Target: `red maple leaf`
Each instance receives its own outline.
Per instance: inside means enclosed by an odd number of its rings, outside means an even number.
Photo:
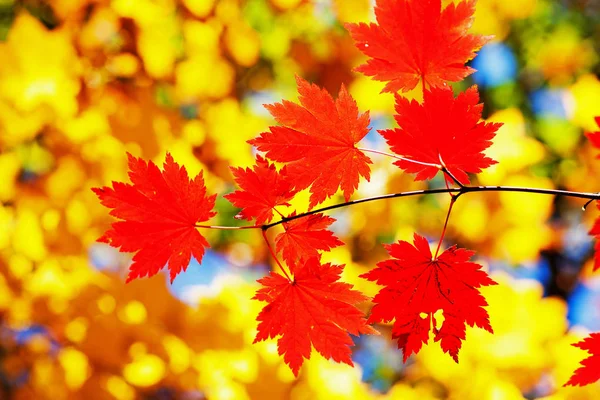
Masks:
[[[596,219],[593,228],[589,231],[589,235],[594,236],[596,240],[595,249],[595,260],[593,270],[595,271],[600,269],[600,217]],[[587,132],[586,135],[590,141],[593,147],[600,149],[600,130],[595,132]],[[594,118],[596,123],[600,128],[600,116]],[[596,201],[596,205],[600,210],[600,202]],[[600,154],[596,157],[600,159]]]
[[[582,366],[577,369],[564,386],[572,385],[573,386],[583,386],[598,381],[600,378],[600,333],[592,333],[587,337],[581,341],[572,345],[590,353],[590,356],[581,362]]]
[[[593,228],[589,231],[589,235],[595,236],[596,241],[594,249],[595,249],[594,254],[594,264],[593,271],[600,269],[600,217],[598,217],[595,222]],[[596,200],[596,204],[599,210],[600,208],[600,202]]]
[[[457,4],[451,3],[442,10],[441,0],[377,0],[375,13],[378,24],[347,24],[346,27],[355,41],[359,50],[369,57],[367,63],[357,68],[358,71],[377,80],[388,82],[383,91],[388,92],[407,91],[413,89],[421,80],[431,88],[443,86],[446,81],[460,81],[475,71],[463,64],[475,57],[475,53],[491,38],[467,33],[472,23],[476,0],[467,0]]]
[[[260,156],[257,156],[257,160],[252,169],[248,168],[231,168],[236,182],[242,189],[224,196],[227,199],[235,206],[242,209],[236,217],[239,219],[245,219],[249,221],[255,218],[257,226],[270,222],[273,216],[273,211],[276,206],[289,206],[288,202],[293,198],[296,192],[292,189],[292,185],[285,167],[278,171],[275,166]]]
[[[586,135],[590,141],[593,146],[598,149],[600,149],[600,131],[597,131],[593,132],[587,132]],[[596,124],[600,127],[600,116],[596,116],[595,119]],[[600,155],[598,155],[597,158],[600,158]]]
[[[282,253],[284,259],[293,272],[296,264],[303,260],[319,256],[319,250],[326,251],[344,244],[333,233],[327,229],[336,219],[319,213],[307,216],[283,223],[285,232],[278,234],[275,241],[277,251]]]
[[[113,223],[111,227],[99,240],[119,249],[124,252],[135,252],[127,279],[127,283],[136,278],[155,275],[168,263],[171,282],[180,271],[185,271],[192,255],[201,263],[205,248],[210,247],[208,243],[195,227],[196,223],[207,220],[217,214],[211,211],[214,206],[216,195],[207,196],[205,184],[201,173],[191,181],[184,167],[180,167],[173,159],[171,155],[167,154],[162,173],[152,161],[147,162],[128,153],[130,184],[119,182],[113,182],[113,187],[92,188],[103,205],[111,209],[110,215],[123,220]]]
[[[420,162],[440,165],[441,159],[450,172],[463,184],[469,184],[468,173],[476,173],[498,162],[484,155],[483,151],[490,146],[497,131],[503,123],[490,123],[480,122],[483,104],[478,104],[479,98],[477,87],[473,86],[455,98],[451,88],[435,88],[425,91],[423,104],[396,95],[396,112],[395,119],[400,128],[389,130],[378,131],[386,140],[393,152],[408,159]],[[417,174],[415,180],[424,180],[433,178],[439,171],[437,167],[424,165],[404,160],[393,163],[408,172]]]
[[[297,77],[300,105],[285,100],[281,103],[265,106],[281,126],[274,126],[267,132],[248,142],[264,152],[269,159],[287,164],[289,177],[298,191],[310,187],[310,209],[330,197],[341,187],[347,201],[358,185],[360,175],[369,181],[371,159],[355,146],[369,131],[369,113],[359,114],[358,107],[343,85],[335,102],[328,92]]]
[[[279,336],[278,343],[279,355],[283,355],[285,361],[296,376],[304,360],[310,358],[312,344],[317,352],[326,358],[352,365],[350,346],[354,344],[349,334],[357,336],[361,334],[378,334],[367,324],[363,314],[355,305],[369,299],[361,293],[352,289],[352,285],[338,281],[344,266],[325,264],[321,265],[317,258],[310,258],[302,268],[297,268],[293,282],[274,272],[258,281],[263,287],[258,290],[254,298],[268,303],[258,315],[258,330],[254,343]]]
[[[398,347],[403,350],[404,362],[413,353],[418,353],[422,345],[428,342],[429,333],[432,328],[435,335],[434,340],[439,341],[444,352],[448,352],[457,363],[458,353],[465,338],[466,324],[479,327],[493,333],[487,312],[483,307],[488,304],[477,288],[497,284],[481,269],[481,265],[469,261],[474,252],[452,246],[434,260],[426,238],[414,234],[414,245],[404,241],[385,246],[389,253],[394,258],[378,263],[376,268],[361,276],[384,286],[376,296],[369,322],[386,322],[394,320],[392,334],[398,341]],[[434,315],[437,310],[442,310],[444,318],[441,328],[438,329]]]

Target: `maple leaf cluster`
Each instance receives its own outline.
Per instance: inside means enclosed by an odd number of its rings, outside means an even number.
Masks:
[[[257,156],[257,163],[252,169],[232,168],[234,178],[240,189],[224,197],[241,209],[236,218],[251,220],[264,227],[273,220],[274,210],[281,218],[283,231],[275,237],[275,250],[284,261],[290,274],[279,264],[285,276],[273,272],[258,282],[263,286],[254,298],[268,303],[258,317],[259,325],[255,342],[278,337],[279,353],[297,376],[304,359],[310,359],[311,346],[326,358],[352,365],[350,347],[354,343],[348,334],[377,334],[356,305],[369,299],[349,285],[338,281],[344,265],[321,264],[321,253],[344,244],[329,228],[336,219],[320,213],[301,215],[295,210],[285,215],[276,207],[287,206],[297,192],[307,189],[311,192],[309,208],[313,208],[341,190],[345,199],[349,199],[358,186],[361,177],[369,180],[371,159],[355,146],[369,131],[369,114],[359,112],[356,102],[343,85],[336,100],[326,91],[297,77],[300,104],[287,101],[265,106],[280,125],[270,127],[269,131],[250,141],[265,157]],[[283,167],[279,170],[268,161],[283,163]]]
[[[351,335],[378,333],[368,324],[393,322],[392,333],[406,360],[432,337],[457,362],[467,325],[493,332],[480,287],[496,284],[472,258],[475,252],[453,246],[438,254],[440,245],[433,254],[427,239],[415,233],[413,244],[403,241],[385,246],[391,256],[362,277],[381,285],[368,320],[357,305],[370,299],[339,279],[344,266],[321,262],[321,254],[344,244],[330,229],[335,219],[314,208],[340,192],[347,203],[363,179],[369,181],[371,160],[359,143],[370,131],[369,111],[363,112],[342,84],[336,99],[321,88],[297,76],[299,103],[286,100],[265,106],[277,123],[249,142],[259,153],[252,168],[230,168],[238,189],[224,197],[240,210],[236,218],[254,222],[249,228],[260,230],[282,274],[274,272],[258,281],[261,286],[254,299],[267,303],[259,314],[256,341],[278,338],[279,353],[297,376],[304,359],[310,358],[312,348],[327,358],[351,365]],[[386,83],[384,92],[395,93],[397,128],[378,131],[389,145],[396,166],[420,180],[432,179],[441,171],[448,185],[468,185],[470,174],[476,174],[497,162],[484,154],[502,124],[481,121],[482,107],[476,85],[457,95],[447,83],[459,81],[474,71],[465,65],[490,38],[469,33],[476,1],[468,0],[442,7],[441,0],[378,0],[375,9],[377,23],[345,25],[360,51],[369,58],[357,71]],[[198,229],[213,227],[202,224],[214,216],[215,195],[207,195],[202,173],[193,179],[168,154],[162,171],[153,163],[129,156],[131,184],[115,182],[112,188],[93,189],[105,207],[112,208],[111,215],[120,219],[99,239],[126,252],[135,252],[127,280],[154,275],[167,264],[172,281],[194,256],[200,263],[208,243]],[[585,384],[598,378],[585,369],[597,364],[598,334],[577,345],[593,354],[567,384]],[[290,210],[293,198],[302,190],[310,191],[308,210]],[[420,85],[423,91],[423,102],[407,99],[399,95]],[[278,225],[274,251],[265,232]],[[600,221],[590,233],[600,237]],[[598,133],[589,136],[598,145]]]

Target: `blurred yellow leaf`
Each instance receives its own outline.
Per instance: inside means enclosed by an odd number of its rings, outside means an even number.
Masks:
[[[0,155],[0,182],[3,182],[0,186],[0,202],[5,202],[11,200],[15,195],[16,191],[15,182],[20,171],[21,167],[21,161],[19,156],[14,152],[7,152]]]
[[[230,54],[239,65],[249,67],[253,65],[257,62],[259,54],[260,44],[258,35],[248,24],[243,21],[237,21],[229,25],[225,33],[225,42]]]
[[[483,185],[495,185],[502,184],[507,175],[523,170],[524,168],[542,161],[546,155],[546,151],[543,145],[538,141],[527,135],[526,124],[523,114],[519,109],[513,108],[498,111],[491,115],[486,121],[489,122],[500,122],[504,125],[498,130],[491,147],[486,151],[486,155],[499,162],[486,169],[477,176]]]
[[[574,111],[572,121],[585,130],[591,132],[596,131],[598,127],[594,119],[595,117],[600,115],[598,108],[597,101],[600,96],[600,80],[594,74],[586,74],[579,77],[575,83],[569,88],[574,98]]]
[[[129,385],[120,377],[116,376],[112,376],[107,379],[106,383],[106,387],[108,391],[115,399],[120,400],[132,400],[136,398],[135,390]]]
[[[74,116],[78,109],[77,95],[80,89],[79,76],[79,63],[67,29],[61,29],[50,32],[38,21],[26,13],[20,13],[12,26],[6,42],[0,44],[0,54],[3,54],[3,61],[0,65],[0,128],[0,143],[14,144],[32,138],[44,123]]]
[[[73,348],[66,348],[59,350],[58,359],[65,372],[65,380],[67,385],[70,389],[75,390],[81,387],[89,376],[89,367],[88,360],[85,354]]]
[[[155,385],[164,378],[166,371],[165,363],[162,359],[155,355],[149,354],[145,354],[137,358],[132,362],[126,365],[123,370],[123,377],[131,384],[140,387],[147,387]]]
[[[196,16],[200,18],[203,18],[209,15],[210,11],[211,12],[215,2],[215,0],[183,0],[184,5]]]
[[[370,18],[372,8],[370,0],[334,0],[333,4],[339,20],[344,23],[349,22],[367,22]]]

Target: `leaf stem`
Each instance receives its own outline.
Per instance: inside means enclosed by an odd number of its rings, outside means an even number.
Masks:
[[[453,208],[454,203],[456,202],[457,196],[453,196],[450,201],[450,204],[447,213],[444,225],[435,253],[433,260],[437,260],[438,254],[443,240],[445,236],[450,215]]]
[[[420,165],[425,166],[436,168],[441,170],[442,166],[438,164],[423,162],[399,156],[393,154],[372,149],[362,148],[358,148],[356,149],[365,152],[373,153],[382,155],[397,159],[397,160],[404,161]]]
[[[438,154],[439,160],[440,160],[441,168],[442,172],[449,177],[460,187],[464,187],[464,186],[449,170],[443,160],[441,154]]]
[[[280,269],[288,280],[288,281],[292,281],[289,276],[288,274],[278,259],[267,237],[266,233],[266,229],[262,229],[262,235],[272,256],[275,260]]]
[[[254,229],[261,229],[262,227],[261,225],[245,226],[226,226],[208,225],[204,225],[196,224],[195,227],[198,228],[216,229],[223,230],[233,230]]]
[[[445,177],[444,175],[444,180],[446,188],[447,188],[449,191],[450,187],[448,180]],[[457,195],[454,194],[450,192],[448,193],[451,199],[455,199]]]

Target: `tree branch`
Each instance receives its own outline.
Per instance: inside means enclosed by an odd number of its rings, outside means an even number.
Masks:
[[[277,225],[311,215],[358,204],[388,199],[424,195],[447,193],[452,194],[455,201],[461,195],[472,192],[516,192],[571,197],[585,199],[589,200],[584,207],[594,200],[600,200],[600,192],[595,193],[587,192],[581,192],[553,189],[506,186],[463,186],[458,188],[449,188],[451,187],[432,189],[428,189],[395,193],[376,196],[344,202],[316,209],[288,217],[284,217],[277,221],[268,224],[247,226],[226,226],[204,225],[196,225],[197,228],[203,228],[229,230],[258,229],[265,231]]]
[[[262,225],[261,229],[265,231],[277,225],[310,215],[358,204],[387,199],[424,195],[444,193],[455,194],[456,198],[464,194],[472,192],[520,192],[525,193],[549,195],[570,197],[586,199],[591,201],[600,200],[600,193],[578,192],[562,190],[537,188],[506,186],[464,186],[459,188],[449,188],[429,189],[389,194],[370,197],[336,204],[312,210],[307,212],[284,218],[269,224]]]

